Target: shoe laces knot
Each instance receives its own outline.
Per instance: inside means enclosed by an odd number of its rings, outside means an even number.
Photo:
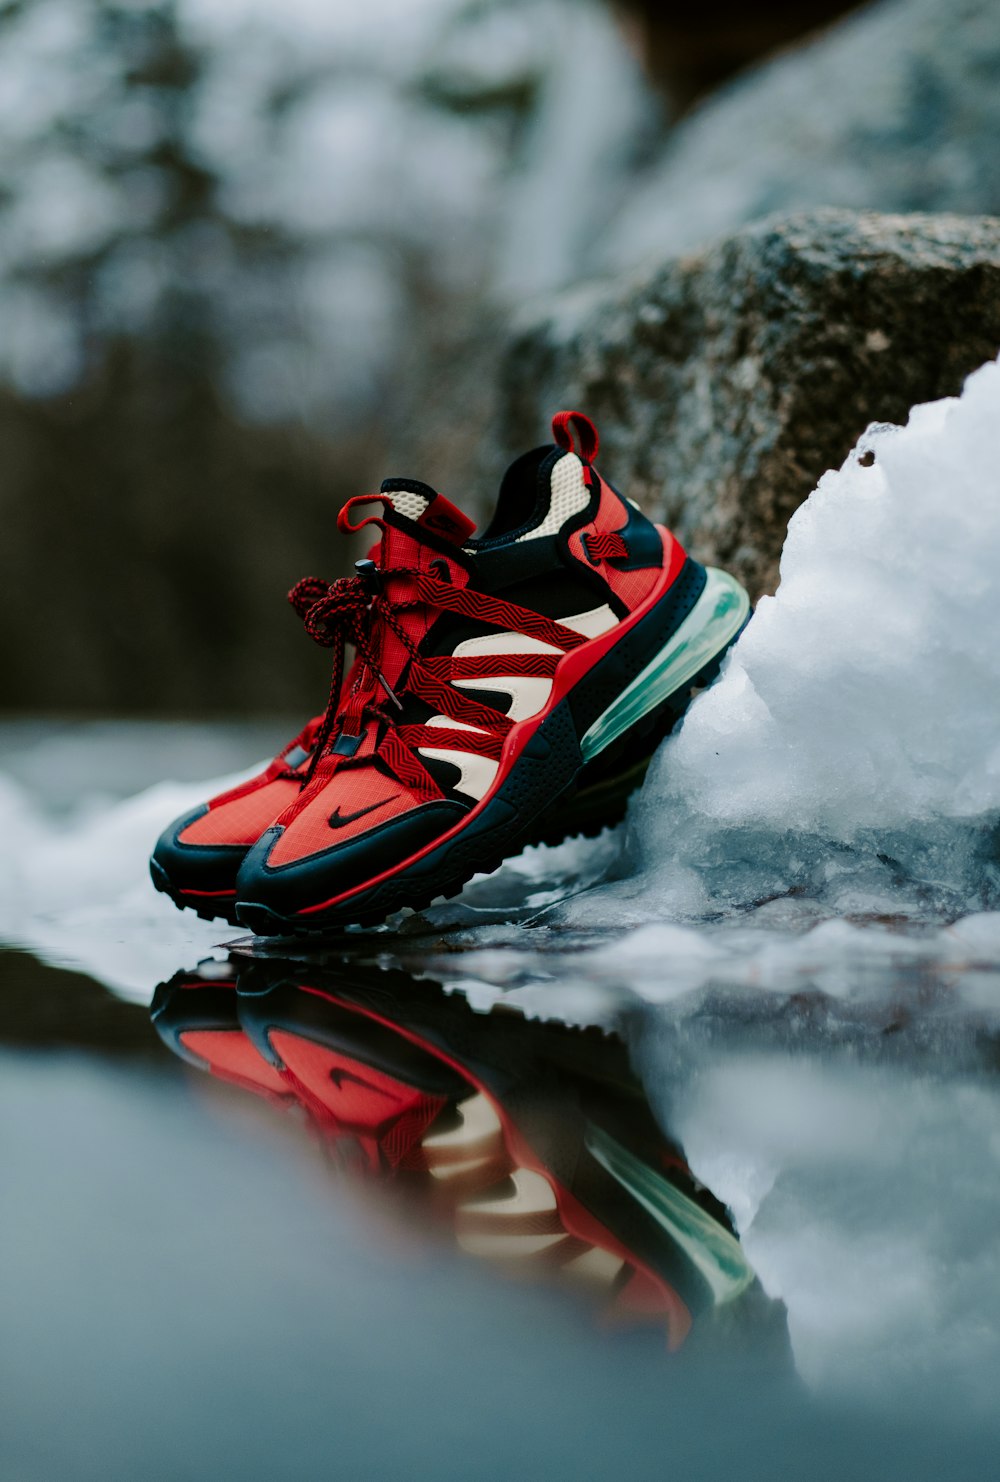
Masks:
[[[384,765],[417,795],[429,800],[442,793],[417,754],[418,746],[440,746],[453,738],[484,755],[498,759],[513,722],[498,709],[482,703],[452,686],[456,662],[452,656],[425,657],[401,620],[404,610],[420,607],[455,613],[500,628],[522,632],[552,646],[550,654],[519,656],[519,665],[536,673],[552,674],[559,657],[586,641],[583,635],[531,610],[452,582],[445,561],[432,562],[432,571],[405,567],[380,568],[371,560],[356,562],[356,575],[329,582],[313,576],[300,580],[287,595],[311,639],[334,652],[328,704],[315,732],[310,763],[299,776],[303,789],[312,779],[320,759],[331,750],[337,767],[354,765],[367,718],[378,726],[373,748]],[[388,633],[396,636],[405,658],[395,683],[462,728],[456,733],[422,724],[402,724],[402,703],[383,673],[383,653]],[[347,643],[355,648],[356,660],[346,688],[343,681]],[[499,672],[510,669],[510,656],[498,658]]]
[[[418,657],[417,648],[399,620],[398,611],[419,602],[419,596],[393,600],[387,593],[389,577],[419,578],[420,571],[397,567],[383,572],[370,560],[356,562],[356,575],[328,581],[317,577],[304,577],[289,591],[288,600],[298,614],[308,635],[320,646],[335,650],[328,703],[315,735],[311,760],[301,777],[303,788],[310,780],[336,729],[359,733],[366,715],[391,725],[393,717],[381,707],[387,700],[399,711],[402,704],[382,672],[382,654],[386,632],[392,630],[412,660]],[[346,645],[353,645],[358,661],[349,692],[343,694]],[[377,695],[376,685],[384,694]]]

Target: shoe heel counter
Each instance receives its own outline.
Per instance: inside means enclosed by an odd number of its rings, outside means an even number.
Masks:
[[[662,567],[668,560],[660,527],[646,516],[636,502],[627,497],[602,478],[602,500],[596,524],[598,529],[617,535],[624,543],[627,553],[619,558],[613,558],[614,568],[623,572]]]
[[[673,535],[650,520],[634,502],[621,493],[594,469],[597,496],[590,521],[570,537],[570,552],[578,561],[601,579],[609,593],[610,604],[620,617],[633,610],[646,599],[661,577],[666,566],[674,579],[684,564],[685,552]]]
[[[668,527],[650,520],[635,502],[610,485],[606,486],[617,502],[625,524],[622,533],[633,559],[615,563],[613,568],[622,571],[667,570],[669,587],[677,579],[688,559],[688,552],[679,537]],[[652,558],[647,565],[647,556]]]

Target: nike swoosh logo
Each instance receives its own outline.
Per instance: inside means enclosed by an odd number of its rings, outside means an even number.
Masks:
[[[376,810],[385,806],[400,795],[396,794],[352,813],[346,814],[341,812],[339,807],[329,816],[328,823],[331,828],[340,828]]]

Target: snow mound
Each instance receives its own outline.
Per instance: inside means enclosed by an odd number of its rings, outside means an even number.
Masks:
[[[839,472],[829,472],[790,521],[777,596],[762,600],[719,685],[698,701],[676,741],[666,748],[647,792],[647,802],[680,791],[697,811],[717,820],[823,831],[845,839],[868,825],[897,826],[932,817],[973,818],[1000,807],[1000,363],[991,363],[970,377],[962,397],[915,407],[905,428],[871,428]]]
[[[905,428],[872,426],[838,472],[828,472],[790,522],[777,595],[763,599],[714,687],[694,703],[679,733],[661,748],[632,816],[632,849],[643,878],[614,886],[607,904],[631,901],[638,919],[655,900],[656,912],[687,920],[784,898],[804,918],[817,900],[838,912],[957,913],[997,902],[997,816],[1000,811],[1000,363],[989,363],[969,378],[961,397],[915,407]]]

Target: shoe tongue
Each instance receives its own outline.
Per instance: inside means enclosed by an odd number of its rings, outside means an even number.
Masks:
[[[381,527],[381,540],[368,554],[385,570],[405,568],[431,572],[444,555],[454,575],[470,568],[471,558],[461,550],[462,543],[475,531],[475,524],[445,498],[423,482],[407,478],[388,478],[382,484],[378,496],[364,496],[349,503],[341,514],[341,529],[356,530],[371,522]],[[410,658],[410,652],[390,624],[382,634],[382,672],[389,685],[395,684]],[[411,642],[419,643],[437,615],[434,608],[417,604],[404,609],[402,621]],[[373,499],[383,503],[381,515],[369,513],[359,526],[348,517],[352,504],[369,507]],[[451,558],[446,555],[449,545],[457,548]]]
[[[380,493],[387,499],[396,515],[423,530],[460,545],[471,536],[476,527],[461,511],[442,495],[420,481],[406,478],[387,478],[381,485]]]
[[[380,493],[387,498],[395,512],[403,518],[418,522],[438,496],[436,491],[429,486],[417,480],[404,478],[387,478],[381,484]]]

